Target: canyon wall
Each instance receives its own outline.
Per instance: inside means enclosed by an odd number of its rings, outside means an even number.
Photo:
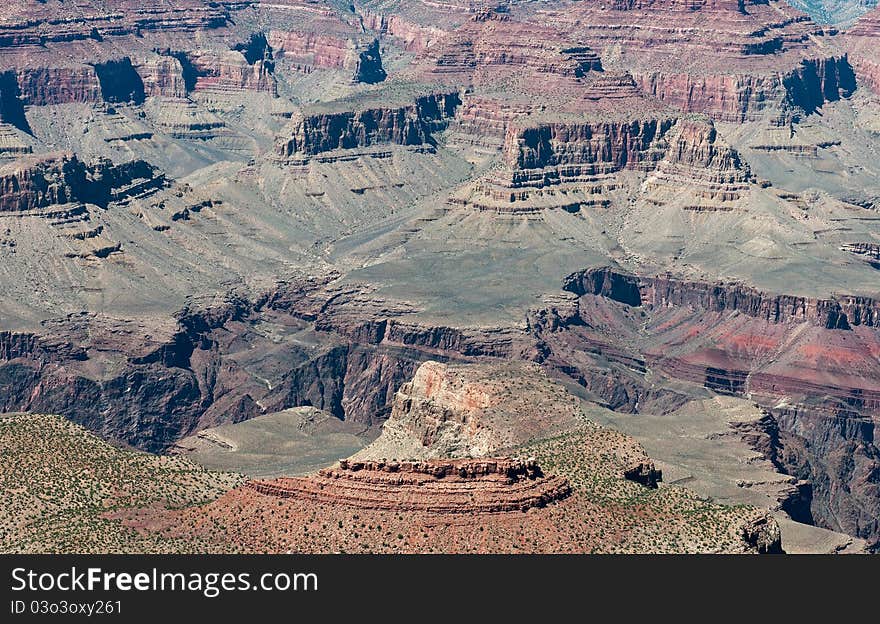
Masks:
[[[842,296],[833,300],[767,293],[739,284],[717,284],[680,280],[669,277],[636,277],[603,268],[575,273],[566,278],[564,289],[579,295],[586,294],[600,295],[631,305],[645,305],[653,307],[688,306],[714,312],[735,311],[773,323],[802,322],[829,329],[848,329],[853,325],[880,326],[880,301],[871,297]]]
[[[880,60],[877,55],[877,48],[880,43],[880,7],[863,16],[844,36],[845,44],[851,55],[859,83],[880,94]]]
[[[421,95],[411,104],[395,108],[371,108],[356,110],[296,115],[290,125],[290,135],[280,140],[276,146],[277,154],[285,159],[295,155],[312,155],[337,149],[349,149],[381,144],[420,145],[431,142],[433,132],[445,126],[460,104],[458,92]]]
[[[151,180],[161,185],[165,178],[145,161],[137,160],[117,165],[102,159],[88,166],[71,153],[57,153],[46,155],[25,157],[0,168],[0,212],[21,212],[41,209],[56,205],[78,202],[94,204],[104,207],[111,201],[118,198],[117,190],[123,189],[136,180]]]
[[[649,169],[664,155],[660,142],[674,124],[674,119],[647,119],[621,122],[552,123],[532,125],[513,124],[508,131],[503,154],[506,163],[515,170],[513,180],[514,186],[529,181],[530,174],[525,170],[536,170],[558,166],[564,176],[580,175],[580,166],[591,174],[619,170],[623,168]]]
[[[826,299],[767,293],[738,284],[708,283],[665,277],[636,276],[606,268],[576,272],[566,280],[565,289],[578,296],[577,306],[534,317],[529,325],[540,340],[539,356],[546,366],[573,379],[620,411],[655,411],[659,406],[642,374],[646,372],[720,393],[747,397],[766,408],[767,415],[756,447],[782,471],[812,483],[809,515],[822,526],[879,542],[877,519],[880,487],[880,453],[875,442],[880,408],[878,301],[867,297],[840,296]]]
[[[802,111],[808,114],[814,112],[826,102],[832,102],[851,95],[856,87],[853,69],[846,55],[804,60],[798,67],[785,73],[765,75],[739,74],[715,74],[707,75],[666,73],[661,71],[633,74],[643,91],[682,111],[703,113],[715,120],[736,123],[757,120],[768,111],[780,111],[785,118]]]

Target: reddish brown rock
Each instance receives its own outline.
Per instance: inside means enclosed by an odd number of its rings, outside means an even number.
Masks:
[[[565,288],[577,294],[600,294],[631,305],[646,305],[657,308],[676,306],[689,306],[715,312],[737,312],[774,323],[806,323],[827,329],[849,329],[851,325],[880,326],[880,302],[872,298],[851,296],[843,296],[833,299],[820,299],[767,293],[739,284],[714,284],[681,280],[670,277],[635,277],[604,268],[575,273],[567,278]]]
[[[105,206],[111,201],[124,197],[126,192],[142,185],[134,182],[142,182],[156,186],[164,185],[164,176],[158,174],[153,167],[143,161],[133,161],[115,166],[108,161],[100,161],[88,166],[71,153],[56,153],[30,156],[18,160],[0,168],[0,212],[20,212],[37,210],[70,203],[88,203]]]
[[[250,63],[241,52],[233,50],[223,52],[199,51],[188,54],[188,60],[196,74],[193,90],[217,93],[225,93],[247,91],[265,92],[276,95],[277,87],[272,73],[273,63],[265,58],[259,58]]]
[[[591,120],[586,118],[561,121],[515,120],[508,126],[503,147],[504,166],[458,192],[450,199],[450,203],[499,212],[530,212],[553,208],[575,212],[585,207],[607,204],[608,199],[602,196],[617,186],[611,175],[624,169],[651,171],[663,157],[666,149],[666,135],[675,124],[674,117],[658,117]]]
[[[179,59],[169,56],[156,56],[142,62],[137,68],[143,82],[145,94],[149,96],[176,98],[184,98],[187,94],[186,80],[183,75],[183,68]]]
[[[537,462],[490,458],[475,460],[413,461],[374,461],[342,460],[336,468],[323,469],[311,477],[277,479],[273,481],[251,481],[244,486],[266,495],[336,505],[342,505],[377,510],[418,511],[440,514],[466,514],[520,511],[543,506],[566,497],[571,493],[570,485],[562,477],[544,476]]]
[[[850,29],[845,34],[845,44],[851,55],[859,82],[867,86],[876,93],[880,93],[880,59],[877,51],[880,44],[880,7],[865,15]]]
[[[607,6],[598,2],[581,2],[541,12],[544,20],[603,54],[608,68],[624,68],[631,72],[644,91],[683,111],[704,113],[717,120],[738,121],[757,118],[764,113],[791,115],[790,107],[811,112],[823,102],[837,99],[850,93],[854,87],[848,62],[831,38],[834,32],[815,24],[805,15],[781,2],[754,2],[750,0],[714,0],[686,3],[669,0],[654,0],[642,2],[616,2]]]

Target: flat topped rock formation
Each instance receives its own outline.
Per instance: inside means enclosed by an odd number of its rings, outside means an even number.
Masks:
[[[341,460],[337,467],[322,469],[313,477],[295,478],[282,478],[271,481],[251,481],[244,486],[262,494],[306,501],[373,509],[428,512],[436,514],[465,514],[522,511],[563,499],[572,492],[568,481],[561,477],[544,475],[536,460],[488,459],[473,460],[379,461]]]
[[[568,395],[536,366],[517,364],[452,365],[429,361],[418,367],[411,381],[403,384],[394,396],[390,418],[384,423],[382,433],[371,445],[354,455],[352,461],[375,461],[390,457],[403,457],[425,459],[487,457],[524,443],[536,436],[569,429],[582,423],[585,419],[574,398]]]

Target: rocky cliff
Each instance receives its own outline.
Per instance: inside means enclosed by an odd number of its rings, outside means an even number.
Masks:
[[[655,411],[675,406],[669,397],[660,399],[645,382],[642,371],[697,385],[717,393],[749,397],[767,409],[767,433],[758,449],[782,470],[812,484],[811,517],[824,526],[876,542],[877,476],[880,455],[874,440],[880,406],[880,378],[877,373],[877,305],[874,299],[842,296],[831,300],[771,294],[734,284],[706,283],[662,277],[638,277],[605,268],[576,273],[566,281],[566,289],[578,295],[577,313],[555,314],[556,323],[534,321],[534,331],[542,338],[541,359],[619,409]],[[636,308],[645,313],[637,323],[629,312]]]
[[[288,135],[280,139],[276,145],[276,153],[284,159],[297,155],[307,156],[338,149],[350,149],[385,144],[412,145],[431,144],[432,133],[444,126],[453,115],[461,102],[457,92],[420,96],[411,104],[395,108],[369,108],[361,110],[347,110],[336,112],[300,113],[290,122]]]
[[[164,177],[146,162],[138,160],[116,165],[102,160],[88,166],[71,153],[57,153],[23,158],[0,168],[0,212],[21,212],[37,210],[57,205],[72,203],[89,203],[104,207],[111,201],[120,197],[119,193],[138,180],[150,180],[157,184],[163,184]]]
[[[420,365],[410,380],[402,385],[394,395],[390,418],[384,423],[382,436],[367,449],[359,453],[358,457],[474,457],[487,456],[526,442],[539,433],[543,435],[577,426],[579,411],[574,403],[553,395],[557,388],[536,367],[516,364],[502,365],[450,365],[429,361]],[[514,378],[528,391],[528,401],[512,392]]]
[[[511,19],[507,12],[491,9],[474,15],[471,19],[428,50],[423,60],[425,73],[441,80],[454,79],[476,84],[490,84],[511,72],[529,75],[539,74],[546,81],[553,75],[564,78],[579,78],[590,72],[602,71],[600,57],[588,46],[575,40],[566,39],[560,31],[532,22],[522,22]]]
[[[604,195],[616,188],[617,184],[611,175],[622,170],[652,171],[663,157],[667,148],[666,137],[675,124],[674,117],[654,117],[600,121],[547,121],[515,120],[508,125],[502,149],[503,165],[450,197],[450,203],[503,213],[532,212],[553,208],[576,212],[585,207],[606,205],[609,201]]]
[[[514,186],[526,184],[534,174],[528,171],[559,167],[561,176],[591,175],[619,170],[624,168],[649,169],[663,156],[663,139],[674,123],[674,119],[646,119],[620,122],[586,122],[580,123],[514,124],[508,132],[503,152],[505,162],[515,171],[513,181]]]
[[[572,489],[565,479],[557,476],[545,476],[536,461],[488,458],[476,460],[416,461],[375,461],[342,460],[337,467],[324,469],[311,477],[248,482],[246,486],[261,494],[309,502],[356,507],[367,509],[412,512],[416,511],[444,514],[504,513],[546,506],[569,495]]]
[[[635,73],[636,80],[645,92],[682,111],[703,113],[716,120],[739,123],[760,118],[771,111],[773,116],[782,119],[815,112],[826,102],[832,102],[851,95],[856,87],[854,72],[846,55],[804,60],[796,67],[787,72],[767,75],[735,74],[699,75],[687,74],[669,74],[661,72]]]
[[[611,269],[604,268],[575,273],[566,278],[564,289],[577,294],[597,294],[631,305],[645,305],[657,308],[676,306],[688,306],[714,312],[735,311],[773,323],[807,323],[827,329],[850,329],[852,325],[880,326],[880,302],[870,297],[843,296],[833,299],[821,299],[768,293],[738,284],[713,284],[680,280],[669,277],[637,277],[616,272]]]
[[[182,98],[187,96],[188,87],[181,61],[173,56],[166,56],[156,55],[141,62],[136,68],[142,82],[145,96],[155,97]]]
[[[350,46],[346,59],[343,66],[350,69],[353,83],[360,83],[374,84],[385,80],[387,74],[383,67],[378,39],[374,39],[366,45],[359,47],[354,45]]]
[[[678,122],[668,138],[669,146],[664,157],[658,164],[656,169],[646,181],[644,187],[649,193],[649,200],[656,205],[662,205],[671,201],[680,202],[685,210],[702,211],[733,210],[743,196],[747,195],[753,178],[748,165],[735,150],[720,137],[713,123],[704,118],[685,118]]]
[[[865,15],[850,29],[845,33],[845,45],[849,51],[855,66],[857,81],[871,89],[876,93],[880,93],[880,61],[877,57],[877,46],[880,41],[880,8],[877,8]]]

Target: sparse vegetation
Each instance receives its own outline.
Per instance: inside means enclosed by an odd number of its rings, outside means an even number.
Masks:
[[[210,543],[199,539],[191,540],[182,536],[168,537],[169,532],[144,532],[125,526],[113,515],[120,510],[132,508],[178,509],[201,504],[216,498],[242,481],[241,475],[207,471],[185,459],[159,456],[113,447],[62,417],[31,414],[9,414],[0,416],[0,478],[3,494],[0,504],[0,551],[7,552],[199,552],[212,550]]]

